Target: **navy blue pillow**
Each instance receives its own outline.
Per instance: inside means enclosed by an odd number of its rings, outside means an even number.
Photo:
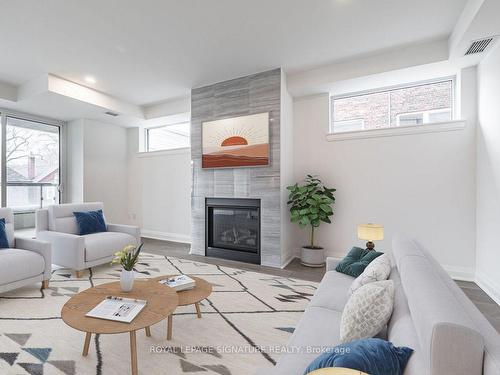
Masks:
[[[98,211],[78,212],[73,212],[76,219],[80,235],[83,235],[100,232],[107,232],[107,227],[104,218],[102,210],[96,210]]]
[[[1,218],[0,221],[0,248],[9,248],[9,242],[7,237],[6,226],[5,218]]]
[[[402,375],[409,359],[414,350],[406,347],[396,347],[390,342],[376,338],[370,338],[368,339],[358,340],[348,343],[339,345],[322,354],[318,357],[309,365],[304,374],[308,373],[321,368],[339,367],[362,371],[371,375]]]

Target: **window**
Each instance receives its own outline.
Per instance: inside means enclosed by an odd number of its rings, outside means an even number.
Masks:
[[[334,125],[336,133],[337,132],[358,131],[364,129],[364,120],[362,119],[355,119],[351,120],[347,120],[335,121]]]
[[[397,115],[397,126],[402,126],[419,125],[428,123],[432,123],[448,121],[452,119],[451,107],[446,109],[444,109],[427,111],[410,113],[400,114]]]
[[[416,84],[384,90],[378,90],[365,93],[339,97],[332,97],[331,101],[332,113],[332,125],[331,132],[333,133],[405,126],[416,126],[426,124],[449,121],[453,120],[453,110],[454,82],[452,78],[428,83]]]
[[[177,149],[190,147],[190,122],[181,123],[146,129],[146,150],[149,152],[153,151]]]
[[[60,130],[59,126],[53,125],[12,117],[6,117],[5,140],[6,180],[6,206],[13,208],[15,212],[32,212],[36,209],[52,204],[59,204],[60,161]]]

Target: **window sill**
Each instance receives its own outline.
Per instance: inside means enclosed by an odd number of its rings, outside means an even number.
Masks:
[[[137,153],[137,157],[141,158],[158,157],[171,155],[182,154],[190,153],[192,148],[188,147],[183,148],[174,149],[166,150],[153,151],[145,152],[139,152]]]
[[[400,127],[368,130],[357,131],[338,133],[331,133],[326,135],[326,140],[330,142],[358,139],[362,139],[397,136],[441,132],[456,131],[465,129],[466,122],[463,120],[459,120],[455,121],[445,122],[422,125],[416,125]]]

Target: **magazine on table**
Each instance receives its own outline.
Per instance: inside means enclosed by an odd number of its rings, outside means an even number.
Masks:
[[[196,285],[195,280],[186,275],[178,275],[180,276],[175,276],[162,280],[159,281],[159,283],[170,287],[177,291],[177,292],[185,290],[193,289]]]
[[[109,296],[85,315],[91,317],[115,321],[129,323],[133,321],[134,319],[146,305],[147,301],[143,300],[112,296]]]

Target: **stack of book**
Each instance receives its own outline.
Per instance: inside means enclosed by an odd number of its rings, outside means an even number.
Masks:
[[[158,282],[162,284],[170,287],[177,291],[177,292],[185,290],[193,289],[196,285],[195,280],[186,275],[180,275],[161,280]]]

